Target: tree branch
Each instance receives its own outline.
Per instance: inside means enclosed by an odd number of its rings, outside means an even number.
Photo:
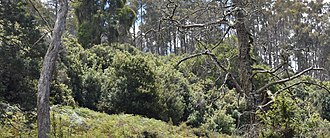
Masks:
[[[200,28],[209,26],[213,25],[222,24],[228,24],[228,21],[224,18],[217,20],[201,24],[195,24],[183,25],[179,25],[177,26],[184,29],[195,28]]]
[[[286,82],[292,80],[293,80],[299,77],[305,73],[312,70],[325,70],[322,68],[314,68],[313,66],[311,67],[310,67],[290,77],[285,78],[280,80],[269,83],[262,87],[255,91],[257,92],[254,93],[259,93],[263,91],[269,87],[277,84]]]
[[[233,82],[236,89],[239,93],[243,93],[243,91],[241,87],[237,81],[226,68],[225,69],[221,63],[220,63],[215,55],[209,52],[207,54],[211,57],[217,66],[217,67],[222,69],[225,73],[227,73],[230,78],[231,81]]]
[[[194,54],[184,58],[179,61],[175,67],[177,68],[181,63],[189,59],[199,56],[203,55],[207,55],[207,52],[209,51],[205,50],[204,52]]]
[[[232,27],[230,26],[229,26],[221,39],[215,46],[210,49],[213,50],[217,47],[223,42],[225,37],[229,32]]]
[[[189,59],[200,56],[205,55],[207,55],[213,60],[217,67],[224,71],[226,73],[227,73],[231,81],[233,82],[236,89],[239,93],[242,93],[243,91],[241,87],[238,83],[237,81],[225,67],[220,63],[215,55],[209,52],[211,51],[208,50],[206,50],[203,52],[191,55],[180,60],[176,66],[175,66],[176,68],[183,62]]]
[[[285,65],[288,63],[282,63],[281,65],[274,69],[270,70],[263,70],[263,69],[260,71],[258,71],[252,74],[251,78],[252,78],[259,73],[267,73],[272,74],[276,72],[280,69]]]
[[[30,0],[28,0],[30,4],[31,4],[33,8],[38,14],[46,24],[47,27],[50,32],[52,30],[51,27],[48,22],[43,16],[40,12],[35,6],[33,2]]]
[[[273,94],[274,97],[278,94],[283,91],[291,88],[300,84],[309,84],[314,85],[326,90],[329,94],[330,92],[330,90],[324,86],[320,85],[321,84],[305,81],[300,81],[302,82],[298,82],[288,86],[277,91]],[[263,109],[265,107],[273,103],[274,101],[274,99],[273,99],[267,103],[263,105],[260,105],[259,108]]]

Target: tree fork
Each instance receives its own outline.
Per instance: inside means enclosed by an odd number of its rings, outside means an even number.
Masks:
[[[50,112],[49,114],[50,109],[49,100],[50,92],[50,88],[52,77],[52,75],[54,71],[55,65],[61,45],[61,38],[64,31],[65,30],[66,18],[68,10],[68,0],[58,0],[59,2],[59,9],[52,36],[51,42],[44,58],[42,69],[38,85],[37,109],[38,133],[38,138],[47,138],[50,131]]]

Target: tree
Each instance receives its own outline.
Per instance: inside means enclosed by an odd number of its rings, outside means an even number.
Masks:
[[[36,21],[40,21],[29,11],[27,2],[15,0],[7,0],[5,1],[1,1],[0,6],[0,67],[1,65],[0,74],[0,99],[6,101],[11,104],[19,104],[21,109],[24,111],[28,111],[33,110],[36,106],[36,96],[37,81],[40,73],[39,71],[41,60],[46,51],[46,46],[44,42],[42,31],[38,29],[39,25]]]
[[[238,0],[234,0],[233,3],[235,8],[239,8],[235,14],[236,21],[234,26],[236,30],[238,40],[239,58],[239,65],[240,65],[239,69],[240,86],[242,91],[240,93],[244,92],[245,95],[247,99],[247,110],[253,110],[255,103],[254,96],[252,92],[252,84],[253,84],[251,76],[252,76],[252,68],[253,62],[250,54],[252,45],[252,37],[250,33],[247,29],[245,23],[246,21],[245,16],[246,16],[243,10],[244,6],[242,3],[243,1]],[[239,89],[236,88],[238,91]]]
[[[231,34],[236,36],[238,40],[237,47],[239,51],[238,56],[238,66],[233,67],[239,71],[237,76],[225,66],[226,64],[218,59],[214,52],[219,46],[217,43],[222,43],[224,39],[221,39],[216,43],[212,45],[202,42],[200,43],[204,49],[203,51],[186,57],[179,61],[178,65],[184,61],[192,58],[205,55],[212,59],[220,71],[224,72],[227,75],[223,75],[225,82],[230,79],[237,93],[245,98],[245,109],[244,114],[247,121],[242,123],[250,124],[248,129],[252,129],[257,120],[255,120],[255,112],[261,108],[261,109],[275,101],[270,101],[264,106],[262,102],[263,98],[262,95],[269,96],[267,92],[273,87],[280,84],[284,84],[285,87],[277,91],[275,95],[292,87],[292,85],[288,86],[284,83],[294,80],[311,71],[319,71],[324,69],[313,66],[307,67],[294,74],[286,73],[287,69],[285,67],[286,64],[282,64],[269,70],[262,68],[255,68],[253,65],[258,62],[252,58],[253,54],[252,49],[254,39],[250,31],[250,27],[248,23],[249,12],[246,10],[250,1],[247,2],[238,0],[235,0],[231,2],[225,1],[227,2],[220,1],[218,5],[229,9],[221,15],[223,16],[217,17],[208,22],[200,23],[186,23],[180,24],[179,19],[175,19],[170,15],[164,19],[172,21],[173,25],[180,29],[191,29],[206,28],[211,26],[222,25],[228,27],[223,36],[226,36],[232,28],[237,32]],[[257,74],[268,74],[275,77],[266,80],[265,85],[259,86],[252,80],[256,80]],[[298,84],[307,83],[305,82],[298,82]],[[175,14],[175,10],[173,10],[173,15]]]
[[[194,29],[177,29],[173,24],[173,20],[178,24],[188,24],[194,22],[198,23],[207,21],[221,16],[219,13],[225,12],[223,8],[215,8],[222,5],[219,2],[203,0],[199,1],[185,1],[173,0],[169,1],[157,0],[143,0],[139,1],[141,5],[139,8],[136,23],[138,26],[138,30],[136,40],[137,40],[136,45],[140,50],[150,52],[161,55],[165,55],[173,53],[178,55],[187,53],[191,53],[198,49],[197,46],[198,40],[202,40],[206,42],[211,43],[216,42],[219,37],[223,37],[219,34],[227,29],[223,27],[212,26],[208,26],[204,28]]]
[[[37,107],[38,109],[37,113],[38,117],[38,137],[41,138],[45,138],[50,131],[50,115],[49,111],[50,109],[49,102],[50,88],[53,72],[55,68],[55,64],[58,56],[61,45],[61,38],[65,28],[66,18],[68,10],[68,1],[66,0],[59,0],[59,6],[60,6],[53,32],[51,42],[44,58],[42,69],[40,76],[38,87]]]
[[[78,24],[78,39],[79,43],[81,43],[84,48],[89,48],[96,44],[100,44],[106,42],[110,43],[117,42],[126,42],[126,38],[130,27],[132,26],[136,16],[135,11],[131,9],[127,4],[126,6],[126,0],[93,0],[95,1],[87,0],[76,0],[74,3],[75,15],[77,16]]]

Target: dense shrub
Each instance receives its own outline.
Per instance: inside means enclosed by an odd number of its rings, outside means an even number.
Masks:
[[[39,21],[37,18],[30,14],[30,10],[27,5],[28,3],[24,1],[19,1],[15,2],[11,1],[1,1],[0,7],[1,11],[0,40],[0,100],[4,100],[12,104],[19,104],[23,110],[33,110],[36,106],[36,98],[37,84],[41,62],[43,57],[46,52],[46,46],[43,39],[39,38],[43,35],[39,29],[41,27],[35,23]]]
[[[322,119],[318,113],[313,110],[309,101],[303,101],[288,91],[284,91],[275,97],[274,102],[271,107],[269,111],[259,111],[259,116],[263,124],[260,125],[261,129],[260,134],[261,137],[326,137],[330,135],[329,122]]]
[[[182,74],[175,70],[173,66],[169,64],[164,64],[157,66],[156,73],[156,80],[157,92],[159,96],[159,100],[158,103],[161,107],[160,116],[161,119],[165,121],[172,121],[172,123],[177,124],[183,121],[186,121],[189,113],[189,106],[191,94],[186,78],[184,78]]]
[[[101,45],[95,46],[90,49],[84,49],[74,40],[67,39],[66,44],[66,52],[62,54],[61,61],[61,67],[57,75],[57,82],[53,86],[57,92],[52,98],[59,103],[67,103],[71,92],[74,100],[79,106],[87,107],[91,109],[113,114],[124,113],[135,114],[158,119],[178,125],[182,123],[192,127],[199,128],[203,130],[213,131],[230,134],[243,134],[248,129],[249,117],[245,112],[245,104],[244,97],[239,97],[235,91],[222,86],[223,79],[217,79],[218,76],[224,75],[217,72],[204,72],[203,65],[207,58],[197,59],[199,58],[191,59],[177,67],[176,64],[181,57],[171,55],[167,56],[157,56],[140,52],[128,45],[115,44],[111,46]],[[305,135],[316,136],[323,133],[327,134],[328,130],[323,128],[329,124],[322,120],[327,118],[327,100],[321,97],[326,97],[324,91],[311,85],[299,85],[291,89],[291,94],[283,96],[273,104],[270,109],[260,113],[260,120],[262,121],[260,135],[266,137],[276,136],[281,137],[290,134],[294,136],[301,136]],[[271,81],[269,76],[264,74],[259,74],[254,77],[255,84],[254,87],[260,87]],[[277,85],[269,88],[269,91],[275,91],[286,86],[282,85]],[[263,92],[259,94],[259,99],[268,98],[267,101],[272,98],[265,96]],[[321,131],[311,135],[310,130],[315,130],[319,128]],[[317,122],[324,126],[318,127],[309,122]],[[144,135],[157,136],[152,132],[145,132]],[[256,68],[262,68],[267,69],[267,66],[259,65],[255,65]],[[228,63],[235,62],[235,58],[228,55],[231,59]],[[217,57],[221,60],[225,60],[226,56],[221,56]],[[213,65],[208,65],[207,69],[215,69]],[[310,116],[304,109],[311,109]],[[231,50],[225,46],[221,46],[223,50]],[[307,100],[307,103],[301,103],[301,100]],[[275,125],[268,125],[270,121]],[[296,121],[302,120],[307,118],[307,121]],[[303,123],[303,127],[298,125]],[[287,108],[284,113],[284,107]],[[234,53],[238,51],[230,51]]]
[[[126,52],[117,51],[114,57],[113,62],[111,65],[112,68],[108,68],[105,72],[109,80],[104,82],[106,87],[102,89],[102,95],[100,104],[99,108],[109,113],[118,113],[123,112],[127,113],[145,115],[149,117],[157,117],[157,102],[158,96],[156,92],[155,85],[155,79],[154,73],[149,62],[144,59],[142,55],[132,55]]]
[[[0,137],[18,137],[37,136],[30,133],[36,133],[36,125],[33,124],[36,120],[36,114],[33,112],[22,111],[19,106],[15,105],[11,105],[7,103],[1,102],[0,103]]]
[[[148,54],[144,54],[140,52],[128,45],[115,44],[111,47],[103,45],[95,46],[90,49],[84,49],[73,39],[68,38],[65,43],[67,51],[62,57],[62,62],[65,66],[67,71],[65,73],[68,78],[67,84],[72,91],[75,101],[81,106],[96,110],[103,111],[107,113],[126,113],[137,114],[160,119],[166,121],[170,121],[175,124],[187,120],[188,114],[188,108],[190,91],[188,87],[187,80],[173,67],[173,62],[163,63],[164,59]]]

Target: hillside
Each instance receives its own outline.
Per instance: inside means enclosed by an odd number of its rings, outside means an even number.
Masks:
[[[197,1],[165,0],[0,0],[0,138],[32,137],[45,138],[54,137],[59,138],[84,137],[90,138],[145,137],[149,138],[165,137],[216,137],[273,138],[330,138],[330,3],[322,0],[258,0],[203,0]]]
[[[86,108],[74,108],[67,106],[52,106],[51,111],[52,130],[57,130],[52,132],[51,137],[96,137],[100,138],[123,137],[131,137],[162,138],[199,137],[228,137],[228,136],[215,133],[211,133],[201,130],[202,129],[191,128],[185,125],[175,126],[165,122],[158,120],[147,118],[137,115],[127,114],[109,115],[105,113],[96,112]],[[11,109],[8,108],[8,112],[6,114],[12,119],[5,119],[8,125],[0,127],[0,137],[36,137],[37,134],[35,124],[28,126],[23,125],[26,119],[22,115],[20,112],[14,111],[14,107],[10,107]],[[33,129],[29,128],[27,127],[32,127]]]

